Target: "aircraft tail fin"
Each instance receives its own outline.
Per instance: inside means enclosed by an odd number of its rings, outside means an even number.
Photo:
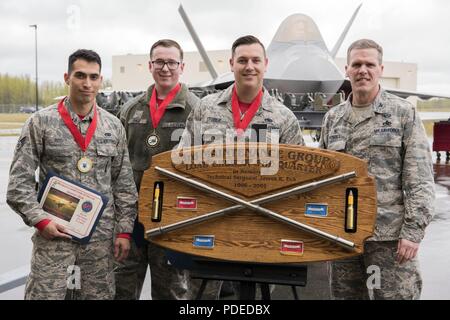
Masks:
[[[347,34],[357,15],[362,5],[362,2],[357,8],[349,21],[346,26],[340,37],[333,48],[331,52],[331,56],[334,58],[335,58]]]
[[[210,74],[214,80],[218,78],[218,74],[214,68],[203,46],[187,15],[182,6],[183,5],[180,5],[178,10],[191,36],[204,62]]]

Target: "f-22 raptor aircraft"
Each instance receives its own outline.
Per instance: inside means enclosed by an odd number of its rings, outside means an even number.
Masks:
[[[281,24],[267,49],[267,55],[269,59],[269,64],[264,80],[264,87],[292,110],[299,120],[301,127],[305,129],[320,130],[323,116],[329,108],[338,104],[348,97],[351,90],[350,82],[340,70],[334,60],[344,40],[362,5],[361,3],[355,11],[332,50],[328,49],[316,24],[309,16],[302,14],[294,14],[286,18]],[[234,75],[230,72],[218,76],[206,52],[183,7],[180,5],[179,12],[197,47],[211,75],[212,80],[196,86],[192,89],[205,95],[214,91],[223,89],[234,83]],[[439,96],[386,88],[390,92],[402,97],[415,96],[425,99],[436,97],[450,98],[446,96]]]

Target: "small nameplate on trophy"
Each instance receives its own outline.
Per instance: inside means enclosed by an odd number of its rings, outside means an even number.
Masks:
[[[177,201],[176,208],[180,210],[196,210],[197,208],[197,200],[196,198],[188,197],[177,197]]]
[[[281,240],[281,246],[280,253],[284,255],[303,255],[304,249],[304,245],[303,241],[289,240]]]
[[[204,249],[213,249],[214,247],[214,242],[215,236],[213,235],[195,235],[193,239],[193,245],[195,248]]]
[[[307,203],[306,206],[305,210],[305,214],[306,216],[315,217],[327,217],[328,215],[328,206],[327,204],[311,203]]]

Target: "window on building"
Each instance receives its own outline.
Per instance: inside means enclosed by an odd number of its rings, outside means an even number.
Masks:
[[[125,66],[121,66],[120,69],[120,73],[123,73],[121,74],[125,73]]]

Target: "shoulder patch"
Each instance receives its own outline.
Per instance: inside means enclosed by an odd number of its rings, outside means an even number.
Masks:
[[[16,151],[18,151],[22,148],[26,141],[26,137],[24,137],[20,139],[17,143],[16,147]]]
[[[141,98],[145,100],[146,92],[143,92],[132,99],[127,101],[124,105],[123,105],[118,113],[119,117],[121,120],[125,120],[128,115],[127,114],[130,110],[133,107],[140,102]]]
[[[189,92],[187,94],[187,102],[189,106],[193,109],[195,109],[200,103],[201,99],[194,94],[195,93]]]

